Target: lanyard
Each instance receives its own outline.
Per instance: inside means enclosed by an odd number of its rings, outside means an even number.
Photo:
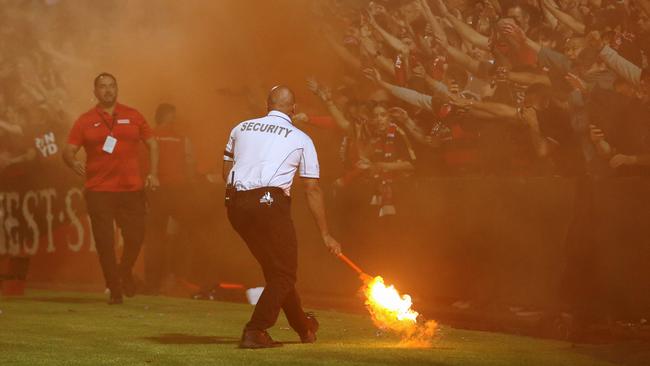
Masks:
[[[109,125],[103,114],[101,110],[97,109],[97,111],[104,124],[109,130],[109,135],[112,136],[113,134],[113,130],[115,123],[115,119],[116,115],[115,112],[113,113],[110,127]]]

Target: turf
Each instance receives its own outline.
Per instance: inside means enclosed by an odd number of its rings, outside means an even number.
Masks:
[[[126,301],[123,306],[107,306],[103,295],[83,293],[31,291],[23,298],[0,298],[0,365],[258,365],[492,365],[650,365],[649,344],[634,343],[594,346],[573,346],[568,343],[502,334],[454,329],[442,326],[432,349],[412,349],[396,347],[398,340],[394,336],[378,333],[366,315],[320,310],[321,329],[317,344],[306,345],[295,343],[298,339],[282,317],[271,333],[276,340],[292,342],[281,348],[264,350],[241,350],[236,348],[241,329],[252,309],[249,305],[158,297],[140,296]]]

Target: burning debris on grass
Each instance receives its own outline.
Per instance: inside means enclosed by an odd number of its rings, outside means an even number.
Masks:
[[[363,282],[362,292],[365,297],[365,304],[375,325],[380,329],[397,333],[401,338],[400,346],[409,347],[431,347],[437,326],[436,321],[423,319],[418,312],[412,308],[412,298],[407,294],[401,295],[393,285],[386,285],[383,278],[379,276],[372,277],[361,270],[357,265],[344,255],[342,254],[338,257],[358,273],[360,278]]]
[[[402,339],[399,346],[412,347],[428,347],[432,345],[432,341],[438,324],[432,320],[424,320],[417,311],[412,308],[412,301],[410,296],[406,294],[402,295],[397,291],[393,285],[387,286],[381,276],[372,277],[368,276],[362,276],[364,283],[362,290],[366,298],[365,303],[375,325],[382,330],[388,330],[399,334]]]

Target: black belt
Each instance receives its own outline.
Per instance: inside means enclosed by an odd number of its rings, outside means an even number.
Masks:
[[[291,200],[290,196],[287,196],[282,188],[276,187],[262,187],[254,189],[234,192],[235,199],[252,199],[259,200],[263,198],[268,192],[273,200],[286,200],[290,202]]]
[[[263,194],[267,192],[268,192],[275,196],[276,195],[282,195],[287,197],[288,198],[285,194],[283,189],[278,187],[259,187],[261,188],[257,188],[249,190],[236,191],[235,194],[239,196],[246,196],[250,195],[253,196]]]

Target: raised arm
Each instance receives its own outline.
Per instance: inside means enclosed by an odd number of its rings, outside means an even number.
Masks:
[[[443,99],[446,98],[448,93],[450,92],[448,87],[443,83],[436,79],[432,78],[429,74],[425,74],[424,79],[431,92],[436,96],[442,97]]]
[[[478,74],[479,70],[479,61],[471,57],[459,49],[452,46],[447,42],[445,38],[440,37],[436,33],[436,41],[447,53],[451,59],[463,67],[470,72],[474,74]]]
[[[380,73],[375,69],[365,69],[364,74],[378,85],[387,90],[394,96],[408,103],[421,108],[429,110],[432,110],[432,97],[428,95],[420,93],[414,90],[397,86],[382,80]]]
[[[615,50],[608,46],[604,46],[601,51],[599,56],[607,66],[611,69],[618,75],[630,83],[636,86],[640,85],[641,68],[636,65],[619,54]]]
[[[558,19],[543,5],[540,7],[543,15],[547,23],[555,30],[558,24]]]
[[[362,65],[361,60],[357,57],[353,55],[350,51],[341,45],[331,36],[326,33],[325,37],[328,42],[333,49],[336,54],[345,62],[353,68],[356,69],[361,69]]]
[[[442,26],[433,14],[427,0],[419,0],[420,4],[420,8],[422,9],[422,14],[428,24],[432,27],[434,34],[446,43],[447,41],[446,34]]]
[[[323,102],[336,123],[342,130],[349,134],[352,132],[352,123],[347,119],[343,113],[334,103],[331,98],[331,93],[329,89],[324,87],[320,86],[316,80],[312,78],[307,80],[307,85],[310,90]]]
[[[469,42],[482,49],[489,50],[489,38],[481,34],[475,30],[473,28],[456,17],[448,11],[446,5],[440,0],[435,0],[436,5],[443,16],[451,23],[454,28],[459,34],[463,38]]]
[[[363,31],[360,40],[362,48],[370,58],[374,60],[376,65],[381,68],[384,72],[389,73],[394,73],[394,69],[393,62],[387,57],[381,54],[377,45],[375,41],[371,38],[369,34],[363,34]]]
[[[470,26],[462,21],[451,14],[447,14],[447,18],[451,23],[456,31],[460,34],[462,38],[474,45],[482,49],[487,50],[489,49],[489,38],[483,35],[476,31]]]
[[[501,118],[514,120],[520,118],[517,108],[506,104],[493,102],[481,102],[467,99],[454,95],[449,95],[450,103],[451,103],[460,107],[468,109],[471,111],[476,111],[481,112],[481,116],[484,118]]]
[[[543,6],[560,22],[564,24],[572,30],[580,34],[585,34],[585,25],[570,15],[562,11],[553,0],[542,0]]]
[[[500,27],[500,32],[513,38],[517,42],[530,48],[536,52],[539,53],[541,49],[541,45],[533,40],[526,36],[525,32],[519,27],[515,24],[506,23]]]
[[[407,45],[402,42],[401,40],[385,30],[376,22],[374,16],[370,15],[369,18],[369,23],[375,31],[377,31],[390,47],[396,51],[404,55],[408,55],[410,51]]]

